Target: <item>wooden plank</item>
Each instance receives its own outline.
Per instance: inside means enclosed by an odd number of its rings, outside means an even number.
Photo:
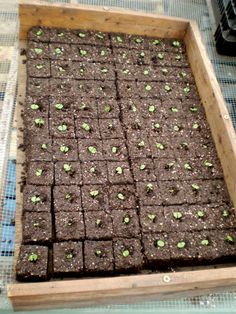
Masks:
[[[236,135],[223,97],[212,66],[203,43],[201,37],[197,24],[195,22],[191,22],[187,31],[185,38],[185,42],[187,49],[188,56],[202,102],[206,112],[207,119],[211,129],[212,134],[220,161],[223,169],[225,181],[227,185],[229,193],[235,208],[236,208]]]
[[[53,6],[48,3],[40,3],[37,1],[25,0],[21,0],[19,6],[20,28],[20,39],[26,39],[28,30],[33,26],[40,25],[51,27],[64,27],[74,29],[78,28],[114,32],[123,32],[133,34],[148,35],[169,38],[183,38],[189,21],[184,19],[159,16],[154,14],[148,14],[119,9],[112,9],[105,7],[84,6],[71,4],[54,4]]]
[[[12,302],[15,310],[31,310],[67,307],[99,305],[112,303],[140,301],[145,300],[150,300],[155,298],[162,299],[175,296],[184,296],[196,294],[205,289],[209,292],[208,288],[212,290],[217,287],[235,287],[236,283],[236,267],[228,268],[182,272],[162,274],[124,276],[111,278],[84,279],[80,280],[57,281],[51,282],[13,284],[8,289],[8,295]]]

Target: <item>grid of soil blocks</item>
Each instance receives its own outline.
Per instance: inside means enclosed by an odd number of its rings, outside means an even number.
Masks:
[[[183,42],[173,39],[162,39],[131,35],[94,32],[81,30],[53,29],[33,27],[28,34],[27,65],[27,93],[23,115],[25,128],[26,178],[23,194],[23,239],[17,266],[17,279],[22,280],[46,280],[54,277],[77,276],[95,274],[138,272],[144,268],[156,270],[170,267],[231,261],[236,255],[236,219],[224,181],[223,175],[203,109],[188,62]]]

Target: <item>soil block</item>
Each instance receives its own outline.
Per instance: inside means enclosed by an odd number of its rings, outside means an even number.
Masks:
[[[23,193],[23,207],[25,211],[40,212],[51,212],[51,188],[48,186],[27,185],[26,185],[24,188]]]
[[[137,214],[136,210],[129,210],[125,209],[127,210],[116,210],[112,211],[113,227],[114,237],[133,238],[139,238],[140,236],[139,218]]]
[[[114,185],[110,186],[109,191],[109,199],[110,207],[113,209],[134,209],[136,208],[135,195],[135,191],[133,185],[126,184],[128,185]]]
[[[50,119],[50,133],[52,137],[57,138],[75,138],[75,130],[74,119],[65,117],[66,118],[61,119],[54,117]]]
[[[101,99],[97,101],[98,111],[98,115],[99,119],[109,119],[114,118],[119,119],[120,110],[117,102],[115,99]]]
[[[110,214],[106,213],[102,210],[100,211],[91,211],[85,212],[84,217],[85,221],[86,233],[86,238],[92,240],[103,240],[112,239],[113,235],[113,231],[112,220]]]
[[[32,96],[27,96],[26,99],[24,109],[24,116],[30,117],[31,118],[35,120],[39,116],[43,115],[47,116],[49,111],[49,97],[44,97],[40,96],[36,97]]]
[[[58,60],[54,60],[52,61],[51,62],[51,74],[52,78],[70,78],[70,77],[74,76],[73,68],[72,63],[71,61]]]
[[[107,165],[105,161],[88,161],[82,163],[82,167],[83,183],[86,184],[106,184],[108,180],[107,167]]]
[[[46,96],[50,96],[51,90],[49,82],[50,81],[46,78],[31,78],[30,81],[28,81],[26,88],[27,92],[27,96],[42,96],[42,95]]]
[[[71,50],[71,46],[67,44],[57,43],[53,43],[49,44],[49,49],[50,59],[55,60],[70,60],[71,58],[72,51]]]
[[[122,127],[120,121],[117,119],[100,119],[99,122],[100,131],[102,139],[109,139],[120,138],[124,138],[124,135]]]
[[[54,212],[58,212],[62,211],[67,212],[71,212],[82,211],[81,198],[81,194],[80,187],[76,185],[67,185],[69,186],[64,185],[60,185],[58,186],[54,186],[53,191],[54,208]]]
[[[81,212],[56,212],[55,215],[55,224],[56,240],[58,241],[77,240],[81,240],[85,238],[85,230],[83,213]]]
[[[111,139],[107,140],[103,140],[104,158],[108,159],[106,160],[116,161],[120,161],[127,160],[128,158],[128,154],[125,141],[120,139]]]
[[[75,113],[76,99],[72,98],[74,97],[60,96],[52,96],[50,99],[50,116],[51,118],[55,118],[57,117],[60,119],[64,119],[66,115],[67,116],[69,117]]]
[[[78,159],[78,153],[77,140],[73,139],[55,139],[53,142],[53,157],[54,161],[77,161]]]
[[[30,29],[28,33],[28,40],[31,40],[37,42],[49,42],[50,36],[51,35],[50,30],[49,28],[39,26],[35,26]]]
[[[85,139],[83,138],[90,139],[100,139],[101,136],[100,136],[98,120],[96,119],[84,118],[80,118],[82,119],[76,119],[75,123],[76,127],[76,136],[80,139]]]
[[[66,161],[62,162],[56,162],[55,165],[55,184],[58,185],[82,185],[82,180],[81,167],[79,162],[69,162]]]
[[[135,181],[155,181],[156,179],[156,177],[154,171],[154,166],[153,162],[151,158],[142,158],[138,159],[131,160],[131,161],[134,178]]]
[[[98,117],[97,100],[94,98],[88,98],[84,97],[86,98],[78,98],[75,103],[74,106],[74,114],[76,118],[96,118]]]
[[[109,209],[108,208],[108,191],[106,186],[102,185],[86,185],[82,186],[82,199],[83,209],[86,211],[105,210]]]
[[[168,232],[169,227],[169,223],[167,219],[166,218],[165,220],[163,207],[159,206],[141,206],[140,211],[140,222],[143,234],[144,233],[151,233]]]
[[[31,141],[31,144],[26,146],[26,158],[30,161],[52,161],[52,153],[53,149],[52,144],[52,139],[51,139],[48,137],[35,137],[33,141]]]
[[[53,271],[54,275],[67,275],[71,274],[78,275],[82,273],[83,271],[83,246],[82,242],[76,242],[68,241],[66,242],[54,243],[53,246]]]
[[[91,161],[100,160],[104,160],[103,149],[103,145],[101,140],[95,139],[79,139],[78,143],[79,151],[79,159],[84,162],[85,161]]]
[[[47,78],[51,77],[50,62],[46,60],[42,59],[38,60],[28,60],[27,63],[27,73],[28,77],[43,78]]]
[[[27,182],[28,184],[39,185],[52,185],[54,181],[54,174],[53,163],[49,162],[30,162],[28,166],[27,177]]]
[[[108,162],[108,174],[109,182],[112,184],[128,183],[132,183],[133,182],[133,178],[131,173],[129,163],[127,162],[122,161],[120,162]]]

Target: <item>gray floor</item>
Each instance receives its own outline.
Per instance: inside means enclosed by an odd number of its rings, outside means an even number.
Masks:
[[[0,0],[0,148],[0,227],[0,252],[2,252],[0,259],[0,313],[4,313],[6,310],[11,311],[6,295],[6,285],[12,281],[12,266],[13,258],[11,255],[14,245],[14,226],[11,225],[11,220],[14,219],[15,209],[15,168],[16,146],[16,132],[14,120],[14,112],[15,104],[14,100],[16,83],[16,47],[14,46],[17,41],[17,0]],[[235,86],[236,78],[236,58],[232,58],[220,56],[215,52],[212,29],[213,22],[210,18],[206,0],[93,0],[64,0],[52,1],[48,0],[48,2],[72,3],[94,4],[104,6],[112,6],[157,13],[189,18],[197,20],[209,55],[213,65],[235,127],[236,127],[236,90]],[[148,313],[225,313],[236,313],[236,293],[223,293],[188,299],[179,299],[171,301],[153,302],[138,304],[113,306],[102,308],[80,310],[50,311],[50,313]]]

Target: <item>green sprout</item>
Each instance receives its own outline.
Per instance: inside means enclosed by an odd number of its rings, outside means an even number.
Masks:
[[[65,145],[61,145],[60,147],[60,151],[63,153],[67,153],[70,149],[69,147]]]
[[[111,150],[113,152],[111,153],[115,153],[114,154],[118,152],[118,148],[119,147],[113,146]]]
[[[194,184],[191,185],[193,191],[198,192],[200,190],[200,186],[194,183]]]
[[[177,187],[174,186],[170,188],[169,191],[172,195],[176,195],[179,191]]]
[[[222,215],[222,216],[226,218],[227,217],[229,217],[229,211],[227,210],[223,210]]]
[[[149,75],[149,70],[145,69],[143,72],[144,75]]]
[[[95,34],[96,37],[101,40],[104,39],[104,33],[103,35],[100,31],[99,33]]]
[[[149,112],[155,112],[155,108],[156,109],[154,105],[150,105],[148,109]]]
[[[123,219],[123,223],[125,224],[129,224],[130,222],[130,217],[129,216],[125,216]]]
[[[112,111],[112,109],[110,105],[105,105],[104,110],[105,113],[108,113]]]
[[[43,35],[44,34],[43,29],[42,31],[41,29],[37,31],[36,34],[38,37]]]
[[[181,60],[181,56],[180,55],[176,55],[175,58],[175,60],[180,61]]]
[[[119,166],[119,167],[116,168],[115,171],[117,174],[122,174],[123,172],[123,168]]]
[[[79,53],[81,56],[86,56],[87,55],[87,51],[82,49],[81,50],[80,48]]]
[[[157,55],[158,59],[163,60],[164,58],[164,53],[158,53]]]
[[[172,169],[175,163],[176,162],[170,162],[165,165],[165,169],[169,169],[168,170]]]
[[[34,120],[35,125],[38,127],[42,127],[45,123],[44,119],[40,118],[38,118]]]
[[[32,203],[36,204],[41,202],[41,198],[38,196],[35,195],[31,197],[31,199]]]
[[[36,222],[32,224],[34,225],[32,226],[36,227],[40,227],[40,224],[37,222]]]
[[[187,170],[191,171],[192,169],[192,165],[191,167],[190,163],[185,163],[184,165],[184,169]]]
[[[46,150],[47,150],[48,147],[46,143],[44,143],[41,145],[41,149]]]
[[[152,183],[148,183],[146,186],[146,192],[149,193],[153,192],[154,188]]]
[[[136,38],[135,41],[137,43],[142,43],[143,41],[143,39],[141,38]]]
[[[196,130],[200,128],[199,124],[198,123],[194,123],[192,126],[192,129]]]
[[[123,201],[124,199],[125,201],[125,195],[122,193],[118,193],[117,196],[118,199]]]
[[[165,242],[162,240],[157,240],[156,242],[156,246],[162,248],[165,246]]]
[[[181,128],[177,125],[174,125],[173,127],[173,131],[177,132],[180,131]]]
[[[64,164],[63,166],[63,170],[66,172],[70,172],[72,169],[72,165],[68,164]]]
[[[38,259],[39,258],[37,254],[33,253],[31,253],[28,258],[28,261],[32,262],[36,262]]]
[[[116,41],[119,43],[123,43],[123,38],[119,36],[116,36]]]
[[[143,52],[142,52],[138,55],[142,58],[146,57],[145,56],[145,53]]]
[[[40,176],[42,175],[44,170],[42,169],[36,169],[35,174],[35,175],[39,177]]]
[[[59,47],[55,49],[55,53],[58,55],[61,55],[63,53],[61,47],[60,49]]]
[[[171,111],[174,113],[177,113],[178,111],[179,110],[175,107],[171,107]]]
[[[102,255],[102,251],[99,249],[98,248],[95,252],[95,255],[99,257]]]
[[[55,107],[57,110],[62,110],[64,107],[65,106],[61,103],[57,103],[56,102]]]
[[[145,164],[141,164],[139,167],[139,168],[141,171],[146,169],[146,165]]]
[[[137,107],[134,105],[132,105],[131,109],[133,112],[137,112]]]
[[[56,128],[61,132],[66,132],[68,129],[67,125],[65,123],[63,123],[61,124]]]
[[[225,241],[231,244],[233,244],[235,241],[233,236],[229,235],[227,235],[225,239]]]
[[[67,260],[68,259],[70,259],[68,260],[73,259],[73,253],[71,252],[68,253],[67,252],[65,256]]]
[[[153,41],[152,39],[152,44],[155,45],[155,46],[160,44],[160,41],[158,39],[154,39]]]
[[[101,56],[105,56],[107,53],[107,51],[105,50],[101,50],[100,54]]]
[[[88,123],[84,123],[83,122],[82,127],[86,132],[90,132],[91,130],[91,128]]]
[[[140,141],[137,145],[138,148],[140,149],[145,147],[145,143],[142,139],[142,141]]]
[[[180,220],[182,217],[183,216],[181,212],[177,211],[178,212],[173,212],[173,216],[176,220]]]
[[[188,94],[190,92],[190,88],[191,87],[187,86],[183,89],[184,91],[184,93]]]
[[[185,150],[189,150],[189,146],[187,142],[182,142],[180,146]]]
[[[35,104],[31,104],[31,106],[30,106],[32,110],[37,110],[41,107],[39,105],[34,103]]]
[[[100,72],[104,74],[108,73],[108,69],[107,68],[103,68],[99,70],[101,71]]]
[[[181,241],[177,243],[177,248],[181,249],[185,248],[186,244],[184,241]]]
[[[161,143],[156,143],[155,145],[157,149],[162,150],[166,149],[165,148],[165,146]]]
[[[213,164],[209,161],[205,160],[207,161],[204,161],[204,166],[210,168],[214,167],[213,166]]]
[[[97,197],[99,195],[99,191],[97,190],[94,190],[90,191],[90,196],[93,198]]]
[[[177,48],[181,47],[181,45],[179,41],[174,40],[172,43],[172,46]]]
[[[125,74],[130,74],[130,73],[129,69],[124,69],[121,71]]]
[[[194,112],[198,112],[198,108],[194,106],[192,106],[191,108],[190,106],[190,111],[196,113]]]
[[[84,33],[80,33],[77,35],[81,38],[85,38],[86,35]]]
[[[204,212],[202,211],[198,211],[197,213],[197,217],[201,219],[205,216]]]
[[[146,91],[150,91],[152,88],[150,85],[146,85],[145,88]]]
[[[160,124],[159,123],[155,123],[154,125],[154,129],[160,129]]]
[[[187,76],[186,72],[182,71],[181,73],[180,71],[180,76],[182,77],[186,77]]]
[[[65,199],[70,201],[72,198],[72,194],[70,193],[66,193],[65,195]]]
[[[124,257],[128,257],[130,254],[129,250],[127,249],[125,249],[122,253],[122,254]]]
[[[151,214],[151,213],[146,216],[153,222],[155,221],[156,217],[156,215],[155,214]]]
[[[56,36],[60,37],[64,37],[64,33],[62,32],[56,34],[58,35]]]
[[[96,167],[91,167],[89,171],[90,173],[95,174],[97,172]]]
[[[102,224],[102,220],[100,219],[96,219],[96,222],[95,223],[97,227],[100,227]]]
[[[208,239],[204,239],[201,241],[201,245],[206,246],[210,245],[209,244],[209,240]]]
[[[170,92],[172,89],[169,85],[165,85],[164,89],[165,89],[166,92]]]
[[[96,147],[92,146],[90,146],[89,145],[88,150],[91,154],[93,154],[97,153],[97,151]]]
[[[165,68],[164,68],[161,70],[163,75],[167,75],[168,74],[168,70]]]

